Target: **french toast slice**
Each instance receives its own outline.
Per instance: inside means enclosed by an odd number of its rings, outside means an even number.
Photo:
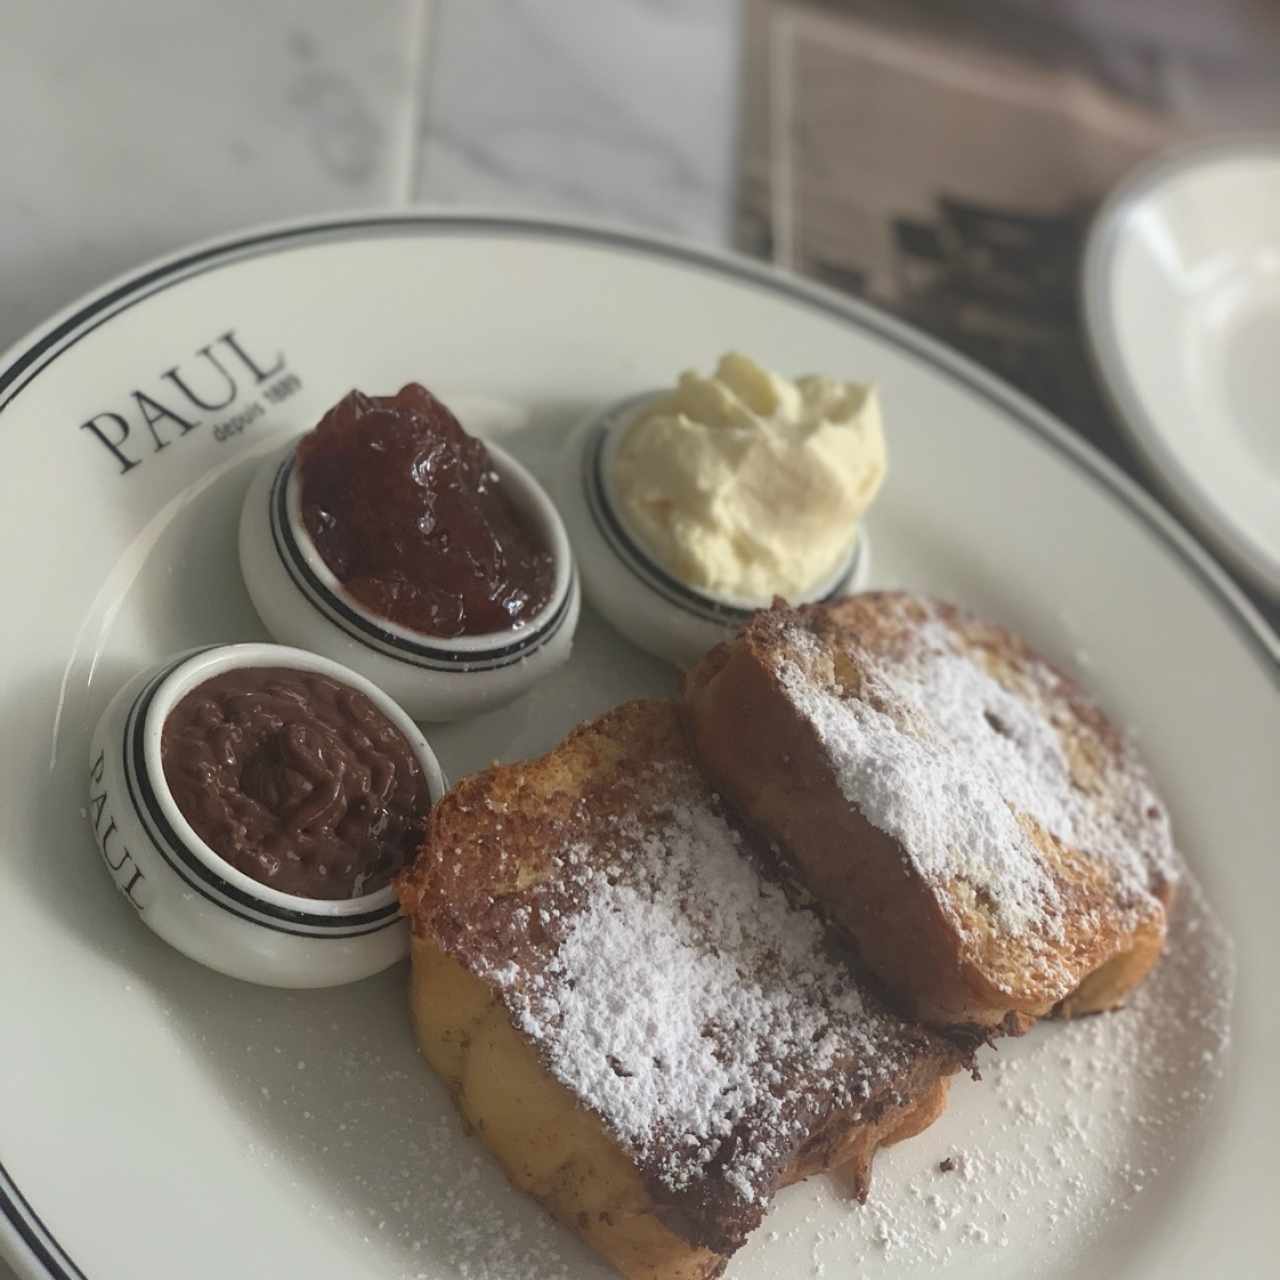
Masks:
[[[635,701],[575,730],[559,747],[537,761],[491,768],[461,781],[435,806],[422,852],[398,886],[413,931],[412,1013],[424,1055],[450,1086],[465,1118],[521,1187],[633,1280],[696,1280],[717,1276],[762,1217],[775,1189],[821,1170],[840,1169],[863,1195],[875,1149],[923,1130],[943,1109],[948,1076],[968,1059],[968,1050],[890,1014],[854,979],[838,936],[790,898],[742,839],[694,762],[675,702]]]
[[[941,603],[904,593],[871,593],[795,610],[778,603],[710,653],[685,678],[685,704],[697,753],[711,777],[745,816],[778,844],[829,915],[847,929],[867,966],[898,997],[903,1011],[935,1025],[1022,1031],[1042,1015],[1080,1015],[1116,1007],[1160,958],[1179,872],[1167,815],[1139,758],[1090,698],[1013,634]]]

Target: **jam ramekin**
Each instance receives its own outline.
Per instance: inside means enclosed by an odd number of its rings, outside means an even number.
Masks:
[[[656,560],[630,528],[614,496],[611,481],[613,456],[627,428],[659,391],[629,397],[586,419],[569,437],[561,477],[560,504],[578,555],[585,590],[590,603],[629,639],[652,654],[683,668],[693,664],[711,647],[748,620],[763,604],[709,593],[681,581]],[[846,554],[832,573],[789,603],[800,604],[832,599],[861,589],[869,578],[871,553],[864,520],[856,527]]]
[[[275,640],[319,652],[356,670],[386,690],[416,720],[442,722],[472,716],[512,700],[568,659],[580,609],[580,590],[569,540],[557,509],[538,481],[501,447],[485,444],[510,499],[552,554],[555,576],[549,603],[522,627],[491,633],[443,638],[408,629],[376,614],[351,595],[326,564],[306,530],[301,514],[301,484],[293,441],[263,461],[247,492],[240,523],[239,544],[242,575],[255,608]]]
[[[335,900],[298,897],[270,888],[232,866],[199,837],[181,812],[166,782],[161,760],[161,730],[170,712],[188,691],[224,672],[243,667],[281,667],[321,674],[361,691],[404,736],[424,773],[432,806],[444,795],[445,781],[433,751],[412,720],[394,701],[363,676],[315,653],[269,644],[216,645],[179,654],[131,679],[110,702],[91,738],[89,815],[98,847],[118,888],[148,927],[188,957],[230,976],[265,985],[285,987],[327,987],[354,981],[381,971],[407,954],[408,936],[392,885],[359,897]]]

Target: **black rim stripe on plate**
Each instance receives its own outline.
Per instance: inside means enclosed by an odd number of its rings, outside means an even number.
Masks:
[[[54,1280],[87,1280],[84,1273],[61,1246],[23,1195],[2,1163],[0,1163],[0,1211],[37,1261]]]
[[[867,333],[904,352],[989,405],[1049,447],[1071,467],[1107,491],[1181,563],[1237,633],[1259,657],[1270,680],[1280,686],[1280,641],[1213,559],[1204,554],[1176,520],[1118,468],[1018,392],[971,361],[868,304],[841,297],[810,282],[791,279],[764,266],[681,245],[657,242],[642,235],[515,218],[456,215],[384,215],[335,220],[260,232],[210,245],[134,275],[76,310],[15,357],[0,377],[0,413],[63,353],[120,313],[193,277],[239,261],[324,241],[340,241],[370,236],[406,237],[484,234],[602,246],[688,266],[714,276],[746,282]],[[56,1280],[86,1280],[19,1192],[11,1177],[0,1176],[0,1208],[25,1242],[28,1236],[22,1224],[34,1220],[62,1261],[39,1242],[27,1244],[33,1258]]]
[[[267,903],[236,887],[196,857],[170,825],[159,804],[145,762],[145,719],[160,683],[192,655],[188,655],[155,676],[139,694],[128,713],[123,738],[123,763],[126,785],[135,810],[140,814],[158,851],[178,876],[201,896],[246,922],[276,931],[307,938],[363,937],[396,923],[399,909],[395,901],[378,910],[345,917],[326,916]]]
[[[600,533],[626,567],[647,587],[675,607],[703,621],[726,627],[737,626],[752,618],[759,610],[717,602],[692,590],[664,569],[639,548],[619,519],[610,501],[604,475],[604,454],[609,432],[617,415],[611,415],[595,431],[585,445],[583,457],[583,482],[589,511]],[[830,601],[844,593],[856,572],[861,550],[859,545],[847,569],[821,601]]]
[[[322,582],[307,563],[293,532],[288,509],[288,485],[295,461],[291,452],[282,462],[274,478],[269,503],[271,533],[276,552],[291,579],[313,607],[352,639],[393,659],[436,672],[458,674],[498,670],[528,660],[556,636],[567,618],[574,592],[576,569],[572,566],[564,595],[552,616],[538,629],[517,633],[521,638],[489,649],[465,652],[418,642],[386,630],[351,607]]]

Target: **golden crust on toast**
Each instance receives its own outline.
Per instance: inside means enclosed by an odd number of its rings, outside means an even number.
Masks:
[[[948,1077],[967,1056],[956,1044],[890,1014],[856,981],[836,936],[789,896],[728,820],[692,758],[676,703],[639,700],[581,727],[541,760],[493,768],[459,782],[434,809],[426,846],[399,886],[413,932],[412,1012],[425,1056],[451,1087],[462,1112],[511,1177],[630,1278],[684,1280],[715,1276],[760,1220],[775,1189],[821,1170],[840,1168],[862,1193],[875,1149],[925,1128],[943,1108]]]
[[[747,819],[777,843],[829,915],[848,930],[868,968],[898,997],[904,1010],[933,1024],[1021,1030],[1051,1012],[1072,1016],[1116,1007],[1158,960],[1179,872],[1165,811],[1140,760],[1091,699],[1013,634],[932,600],[903,593],[871,593],[794,610],[780,604],[756,616],[735,638],[715,648],[685,678],[685,705],[696,749],[705,769]]]

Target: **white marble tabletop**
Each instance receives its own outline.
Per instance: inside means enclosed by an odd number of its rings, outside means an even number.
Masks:
[[[193,240],[269,220],[340,209],[462,205],[612,221],[727,244],[730,223],[740,18],[735,0],[278,0],[145,0],[99,5],[80,0],[6,0],[0,55],[0,148],[8,167],[0,198],[0,349],[59,308],[113,275]]]
[[[727,245],[731,218],[740,14],[736,0],[225,0],[143,0],[101,5],[82,0],[5,0],[0,57],[0,150],[7,168],[0,194],[0,350],[86,291],[158,254],[201,238],[271,220],[336,210],[464,206],[610,221]],[[15,1280],[1,1260],[0,1280]]]

